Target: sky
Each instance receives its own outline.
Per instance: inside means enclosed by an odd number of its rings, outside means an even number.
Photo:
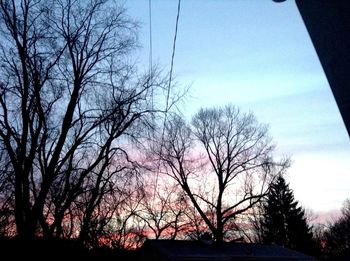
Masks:
[[[181,6],[174,64],[174,73],[177,84],[184,86],[191,86],[188,96],[182,106],[182,112],[189,118],[201,107],[221,106],[229,103],[239,106],[242,111],[252,111],[260,122],[269,124],[271,135],[277,145],[277,154],[291,156],[292,165],[287,174],[287,180],[294,192],[295,197],[305,209],[310,209],[318,213],[330,212],[341,209],[343,201],[350,196],[350,140],[324,73],[294,0],[288,0],[282,3],[276,3],[271,0],[181,0]],[[152,0],[152,62],[169,71],[177,10],[177,0]],[[138,58],[141,65],[148,66],[150,45],[149,38],[149,0],[125,0],[125,6],[128,10],[128,14],[140,22],[140,43],[142,47]]]

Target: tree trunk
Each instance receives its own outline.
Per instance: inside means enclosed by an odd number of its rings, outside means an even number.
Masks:
[[[218,226],[214,234],[214,239],[217,244],[222,244],[224,242],[224,238],[223,227]]]

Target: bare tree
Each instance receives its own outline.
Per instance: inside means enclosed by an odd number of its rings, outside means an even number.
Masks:
[[[145,225],[140,223],[137,217],[140,210],[140,204],[145,196],[143,184],[138,182],[133,182],[131,183],[125,180],[125,185],[123,190],[112,194],[112,197],[106,202],[111,202],[113,207],[114,213],[108,224],[106,229],[103,234],[103,238],[107,245],[113,248],[120,249],[133,249],[141,245],[146,237],[145,232]]]
[[[339,218],[332,223],[328,224],[327,228],[323,230],[323,234],[321,238],[322,239],[323,249],[324,254],[330,261],[339,257],[340,261],[342,256],[345,260],[349,256],[350,242],[350,199],[344,200],[343,206],[341,210],[342,214]]]
[[[163,163],[165,173],[175,179],[185,192],[204,221],[213,234],[216,241],[221,243],[225,238],[226,226],[255,205],[265,196],[269,184],[275,175],[285,170],[288,165],[288,160],[274,161],[273,156],[274,147],[268,134],[268,129],[265,125],[259,124],[253,115],[241,113],[235,106],[227,106],[223,108],[201,109],[193,118],[191,127],[178,116],[174,117],[167,123],[164,136],[164,143],[159,146],[157,154]]]
[[[189,223],[186,214],[188,205],[185,196],[179,186],[159,177],[150,180],[144,185],[145,189],[145,196],[140,203],[140,208],[137,215],[139,219],[143,221],[146,225],[146,229],[150,232],[147,233],[148,237],[158,239],[175,239],[182,236],[182,232],[187,229]]]
[[[248,241],[258,243],[263,243],[263,238],[262,231],[263,233],[262,223],[264,212],[264,205],[266,202],[266,200],[262,200],[264,201],[260,202],[253,207],[247,214],[247,220],[250,227],[250,233],[247,235]]]
[[[13,184],[13,178],[11,166],[8,158],[6,153],[3,152],[3,146],[0,145],[0,237],[8,236],[12,236],[15,234],[14,231],[15,225],[13,216],[14,210],[14,203],[13,198],[14,192],[12,184]]]
[[[188,205],[186,213],[186,216],[188,220],[189,224],[186,229],[184,235],[184,237],[189,239],[192,240],[198,240],[202,239],[202,236],[206,234],[207,236],[209,233],[209,229],[208,227],[201,217],[196,209],[190,201],[186,204]]]
[[[157,95],[161,83],[155,81],[157,75],[153,72],[144,76],[136,73],[136,68],[129,63],[130,52],[136,47],[136,23],[127,17],[124,9],[104,0],[77,1],[65,0],[24,0],[20,1],[0,0],[0,49],[1,53],[0,68],[0,141],[4,146],[14,176],[15,216],[18,236],[22,238],[34,238],[38,225],[46,236],[62,235],[62,223],[77,199],[82,193],[89,192],[88,208],[83,223],[88,226],[95,208],[99,205],[101,198],[113,175],[122,171],[123,167],[113,170],[108,169],[116,157],[121,153],[127,155],[124,145],[127,137],[134,138],[136,126],[148,125],[146,116],[155,111],[151,103],[151,95]]]

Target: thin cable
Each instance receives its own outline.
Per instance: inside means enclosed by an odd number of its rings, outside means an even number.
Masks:
[[[148,7],[149,15],[149,73],[150,81],[153,76],[153,54],[152,31],[152,0],[149,0],[148,3],[149,3]],[[154,109],[154,89],[152,85],[151,90],[151,106],[152,112]]]
[[[152,0],[148,0],[149,24],[149,73],[150,77],[153,77],[153,56],[152,29]],[[155,184],[153,192],[153,198],[151,202],[151,205],[153,209],[155,203],[156,193],[158,185],[158,179],[159,171],[157,170]],[[151,104],[152,112],[154,109],[154,89],[152,85],[151,92]],[[153,124],[152,131],[152,136],[153,140],[155,138],[154,127],[154,119],[152,116],[152,126]],[[157,165],[157,169],[160,169],[159,168],[159,162]]]
[[[149,0],[149,71],[152,72],[152,60],[153,56],[152,51],[153,53],[152,35],[152,0]]]
[[[177,35],[178,29],[178,25],[180,12],[181,0],[178,0],[177,15],[176,20],[176,24],[174,37],[173,42],[172,53],[171,62],[169,79],[169,83],[167,91],[166,104],[165,118],[164,125],[166,120],[167,116],[167,113],[169,109],[169,104],[170,90],[172,81],[173,69],[174,61],[176,46]]]
[[[176,48],[176,44],[178,28],[179,18],[180,14],[181,0],[178,0],[177,12],[175,30],[173,42],[170,68],[169,77],[169,82],[167,90],[166,103],[165,114],[164,118],[162,131],[161,142],[160,154],[162,155],[163,153],[163,147],[165,130],[165,126],[166,124],[169,107],[170,91],[172,80],[173,71],[175,54]],[[153,202],[155,198],[155,192],[158,185],[158,178],[159,174],[157,171],[156,177],[154,193]]]
[[[170,69],[169,76],[169,82],[167,90],[166,102],[165,113],[163,124],[161,140],[161,148],[160,152],[162,156],[163,145],[164,139],[165,127],[167,119],[169,108],[169,104],[170,92],[172,80],[173,69],[175,53],[176,49],[176,42],[177,38],[178,26],[179,18],[180,14],[181,0],[178,0],[177,13],[175,29],[174,37],[173,41],[172,52]]]
[[[180,12],[181,0],[178,0],[177,13],[175,29],[174,37],[173,41],[172,52],[170,69],[169,76],[169,82],[167,90],[166,103],[165,113],[163,125],[161,140],[161,149],[160,153],[162,154],[162,153],[164,138],[165,127],[167,119],[169,108],[169,104],[170,92],[172,80],[173,70],[175,53],[176,49],[176,42],[177,38],[178,26]]]
[[[160,152],[162,155],[162,150],[163,146],[164,138],[165,127],[167,119],[169,108],[169,104],[170,92],[172,80],[173,70],[175,53],[176,49],[176,42],[177,38],[178,26],[179,18],[180,14],[181,0],[178,0],[177,13],[175,29],[174,37],[173,41],[172,52],[170,69],[169,76],[169,82],[167,90],[166,103],[165,114],[164,118],[162,134],[161,141],[161,152]]]
[[[167,92],[165,107],[165,112],[163,125],[162,136],[160,147],[160,152],[162,155],[163,149],[164,136],[165,126],[166,122],[168,118],[169,104],[170,93],[171,83],[173,76],[174,62],[176,46],[177,33],[178,29],[179,21],[180,14],[181,0],[179,0],[177,6],[177,13],[176,18],[175,31],[173,43],[173,48],[171,56],[170,70],[169,75],[169,83],[168,87]]]

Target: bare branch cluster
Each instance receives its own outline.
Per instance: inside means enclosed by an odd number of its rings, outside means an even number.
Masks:
[[[8,222],[7,211],[14,211],[17,236],[24,238],[33,238],[38,232],[47,237],[74,237],[79,230],[79,238],[84,241],[89,238],[97,217],[106,220],[98,225],[102,228],[115,216],[117,203],[124,205],[138,176],[137,163],[130,155],[132,148],[129,141],[138,139],[144,130],[151,126],[153,115],[161,110],[150,103],[154,96],[163,94],[165,83],[156,71],[145,74],[138,73],[136,65],[132,63],[132,52],[137,46],[137,32],[138,24],[127,16],[125,10],[113,2],[102,0],[81,1],[63,0],[24,0],[20,1],[0,0],[0,96],[1,200],[1,222]],[[112,196],[113,203],[107,204]]]
[[[221,241],[228,237],[229,227],[236,229],[237,227],[232,224],[232,219],[239,223],[240,215],[245,213],[260,201],[267,193],[269,185],[276,175],[284,172],[289,165],[288,158],[277,161],[273,159],[274,146],[268,134],[268,127],[258,123],[253,114],[242,113],[238,108],[229,105],[221,108],[202,109],[193,117],[191,125],[185,122],[182,117],[176,115],[167,123],[164,143],[160,144],[156,150],[158,160],[162,162],[162,171],[175,180],[186,194],[205,223],[211,231],[217,241]]]

